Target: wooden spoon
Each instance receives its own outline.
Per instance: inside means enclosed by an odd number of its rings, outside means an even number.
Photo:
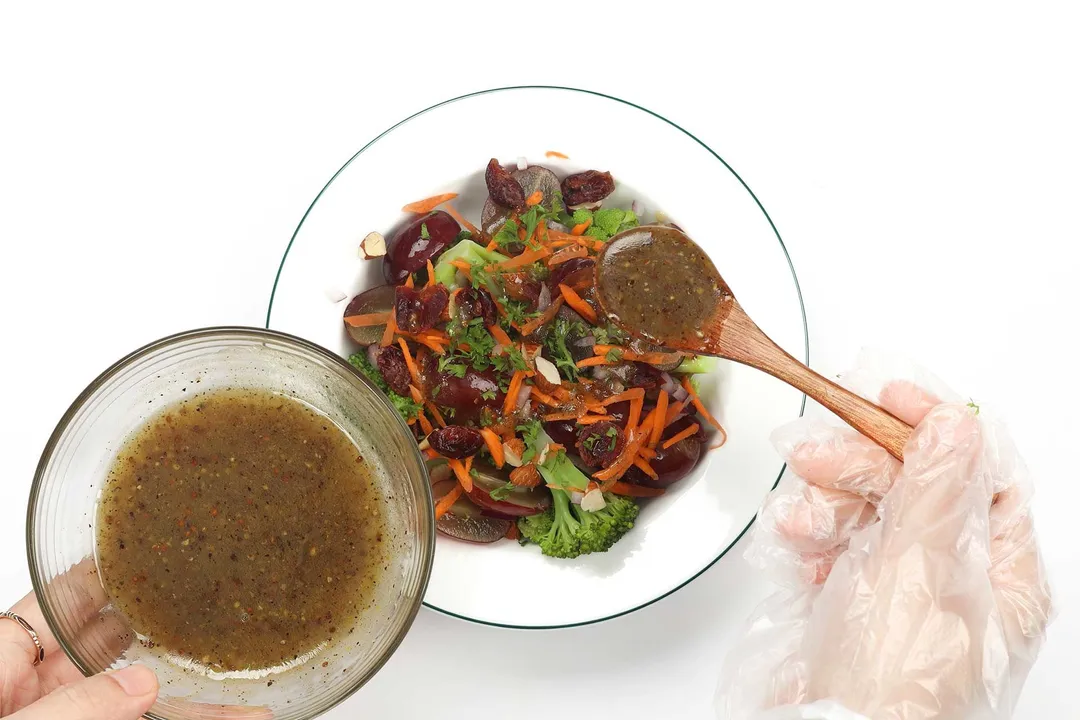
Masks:
[[[720,356],[761,370],[804,392],[900,460],[912,428],[890,413],[809,369],[770,340],[743,310],[707,255],[683,231],[671,226],[654,225],[637,227],[614,236],[601,252],[596,263],[597,298],[609,320],[628,333],[655,344],[700,355]]]

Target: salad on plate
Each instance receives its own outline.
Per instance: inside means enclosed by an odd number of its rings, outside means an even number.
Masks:
[[[603,205],[616,188],[611,173],[592,170],[559,177],[551,169],[519,159],[514,169],[490,159],[484,174],[488,197],[476,226],[455,210],[453,192],[404,205],[408,218],[389,238],[371,231],[360,244],[363,258],[381,261],[386,282],[352,297],[344,312],[344,327],[358,347],[348,360],[384,392],[414,432],[429,465],[438,531],[459,540],[485,544],[507,538],[538,546],[542,553],[559,559],[606,551],[632,528],[642,500],[659,495],[690,472],[707,451],[724,443],[724,430],[698,397],[695,375],[711,370],[714,360],[669,350],[631,337],[607,318],[596,300],[596,256],[613,236],[639,225],[644,211],[636,201],[628,209]]]

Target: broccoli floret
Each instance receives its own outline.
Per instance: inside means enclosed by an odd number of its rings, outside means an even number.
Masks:
[[[632,528],[640,507],[630,498],[604,492],[605,508],[591,512],[586,511],[577,506],[573,506],[572,511],[581,525],[579,533],[582,553],[605,552]]]
[[[553,506],[544,513],[519,519],[518,524],[521,544],[533,543],[538,545],[544,555],[560,558],[574,558],[584,554],[607,551],[632,528],[639,511],[638,506],[632,499],[605,493],[605,508],[594,512],[588,512],[571,503],[569,495],[564,491],[552,488]]]

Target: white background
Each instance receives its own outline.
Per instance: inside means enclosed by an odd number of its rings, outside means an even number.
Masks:
[[[1061,612],[1016,712],[1018,718],[1076,717],[1067,693],[1080,632],[1074,605],[1080,588],[1076,531],[1077,360],[1078,185],[1077,10],[1065,4],[759,4],[752,8],[680,11],[678,3],[469,4],[376,3],[347,11],[318,4],[230,6],[199,2],[172,5],[4,4],[0,11],[0,307],[3,314],[0,542],[0,605],[7,607],[30,587],[22,549],[25,500],[40,449],[70,400],[102,369],[129,349],[168,333],[209,324],[261,324],[275,269],[289,237],[310,201],[333,172],[368,139],[415,110],[464,92],[510,84],[573,84],[629,99],[676,121],[719,152],[744,178],[770,213],[791,252],[808,308],[812,365],[829,375],[843,370],[863,345],[902,349],[1008,420],[1038,482],[1037,519]],[[769,590],[735,551],[685,589],[645,610],[601,625],[559,632],[525,633],[470,625],[424,610],[398,653],[369,685],[329,718],[540,717],[707,718],[721,661],[742,620]]]

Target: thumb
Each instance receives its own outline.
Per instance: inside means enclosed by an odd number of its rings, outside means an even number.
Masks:
[[[158,681],[151,670],[141,665],[131,665],[120,670],[96,675],[62,687],[10,716],[10,720],[55,720],[60,717],[66,720],[137,720],[153,705],[158,693]]]

